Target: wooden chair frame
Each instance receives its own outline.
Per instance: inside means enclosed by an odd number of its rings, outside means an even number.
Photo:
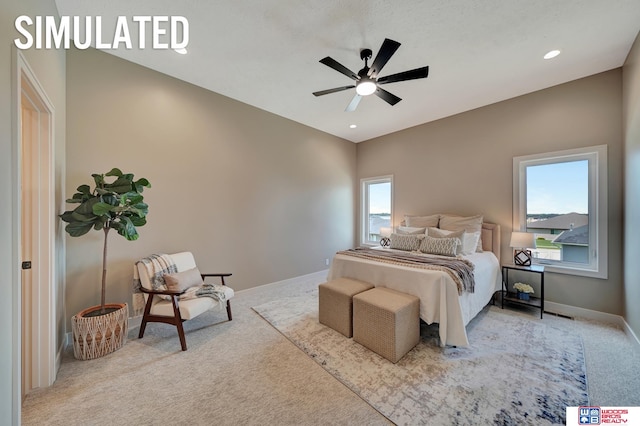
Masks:
[[[142,338],[144,334],[147,323],[152,322],[160,322],[176,326],[183,351],[187,351],[186,339],[182,323],[186,321],[181,318],[179,307],[179,296],[185,293],[186,289],[182,291],[168,291],[170,290],[161,291],[149,290],[141,286],[141,292],[148,294],[147,300],[141,324],[138,338]],[[154,297],[154,295],[166,295],[171,296],[172,304],[174,315],[173,317],[168,316],[154,315],[150,313]],[[230,273],[223,273],[219,274],[201,274],[203,280],[207,277],[219,277],[223,286],[226,286],[224,278],[233,275]],[[228,299],[226,308],[229,322],[232,320],[232,315],[230,302]]]

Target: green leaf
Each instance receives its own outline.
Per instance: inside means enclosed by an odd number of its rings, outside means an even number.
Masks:
[[[133,224],[137,227],[139,227],[144,226],[147,222],[145,217],[132,216],[130,219]]]
[[[106,172],[106,176],[118,176],[116,177],[122,176],[122,174],[121,170],[117,168],[114,168],[107,173]]]
[[[135,192],[131,192],[124,195],[125,202],[132,205],[135,205],[142,202],[144,198],[142,195]]]
[[[136,229],[132,221],[128,217],[122,216],[118,222],[121,226],[118,229],[118,233],[123,236],[129,241],[138,240],[138,234]]]
[[[102,202],[104,202],[113,206],[117,206],[120,204],[119,201],[119,197],[113,193],[109,192],[109,193],[103,196],[102,197]]]
[[[96,187],[101,187],[104,183],[104,175],[100,174],[92,174],[92,176],[94,179],[94,180]]]
[[[120,177],[112,183],[104,185],[104,188],[109,190],[115,193],[122,194],[132,191],[132,182],[124,177]]]
[[[134,181],[134,185],[136,189],[136,191],[140,193],[143,192],[144,188],[145,187],[150,188],[151,186],[150,182],[146,179],[144,178],[142,178],[135,182]]]
[[[92,222],[95,220],[96,216],[93,214],[88,215],[79,213],[77,211],[73,211],[70,217],[72,221],[83,222]]]
[[[77,191],[82,195],[90,195],[91,193],[91,189],[89,185],[84,184],[77,187]],[[74,197],[75,199],[75,196]]]
[[[97,230],[103,230],[107,222],[107,218],[105,217],[101,217],[97,219],[94,224],[94,229]]]
[[[101,201],[97,198],[90,198],[78,206],[74,211],[82,215],[92,215],[93,213],[93,205]]]
[[[103,202],[98,202],[93,205],[93,214],[97,215],[98,216],[103,216],[109,213],[118,207],[115,207],[110,204]]]
[[[69,234],[69,235],[73,237],[77,237],[81,236],[85,234],[92,229],[93,224],[91,223],[76,222],[72,222],[66,225],[65,229]]]
[[[73,213],[73,211],[66,211],[62,214],[58,216],[65,222],[72,222],[73,220],[73,218],[71,217]]]

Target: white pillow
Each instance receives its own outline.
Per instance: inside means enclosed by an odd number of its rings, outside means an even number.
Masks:
[[[450,215],[441,215],[439,224],[439,228],[451,231],[458,231],[463,230],[469,233],[478,233],[478,240],[476,244],[476,252],[482,252],[482,244],[480,236],[482,228],[483,216],[479,215],[469,217],[465,217]]]
[[[438,213],[434,215],[426,216],[413,216],[405,215],[404,217],[406,227],[422,227],[426,228],[431,227],[438,227],[439,220],[440,216]]]
[[[424,253],[441,255],[455,257],[457,252],[457,248],[459,243],[459,238],[436,238],[427,236],[422,239],[420,246],[420,251]]]
[[[392,233],[390,239],[390,248],[395,249],[409,251],[417,251],[420,247],[420,243],[424,236],[425,235],[412,235]]]
[[[402,226],[398,226],[396,230],[396,233],[401,234],[408,234],[412,235],[421,234],[425,234],[426,228]]]

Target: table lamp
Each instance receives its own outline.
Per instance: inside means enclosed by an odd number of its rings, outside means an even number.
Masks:
[[[531,251],[527,249],[535,246],[534,235],[526,232],[512,232],[510,244],[510,247],[514,248],[514,264],[521,266],[530,266],[532,262],[531,259]]]
[[[383,247],[388,247],[390,244],[390,238],[389,238],[392,232],[392,228],[390,227],[381,227],[380,230],[380,237],[381,235],[380,245]]]

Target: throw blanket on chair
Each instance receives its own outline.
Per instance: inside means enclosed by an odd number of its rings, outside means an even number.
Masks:
[[[442,271],[448,274],[456,283],[459,295],[464,291],[474,293],[474,267],[473,263],[466,259],[431,255],[404,253],[392,251],[386,251],[362,247],[343,251],[339,251],[338,254],[352,256],[387,263],[418,268]]]
[[[146,270],[151,282],[152,289],[161,291],[166,289],[166,285],[164,279],[164,275],[178,272],[177,267],[169,255],[165,254],[154,254],[146,258],[144,258],[134,264],[133,287],[133,316],[141,316],[144,312],[145,302],[144,293],[140,290],[141,284],[137,265],[142,264]],[[211,284],[203,283],[202,285],[189,288],[186,292],[179,296],[180,300],[192,299],[198,297],[209,297],[215,300],[223,307],[226,301],[226,297],[223,286],[218,284]],[[164,299],[170,300],[172,296],[164,295],[157,295]]]
[[[166,290],[163,275],[178,272],[177,267],[169,255],[165,254],[153,254],[150,256],[142,259],[134,264],[133,279],[133,304],[134,316],[138,316],[142,315],[144,311],[145,301],[144,295],[140,289],[141,283],[137,265],[142,264],[145,268],[150,279],[153,290]],[[164,297],[170,298],[168,295]]]

